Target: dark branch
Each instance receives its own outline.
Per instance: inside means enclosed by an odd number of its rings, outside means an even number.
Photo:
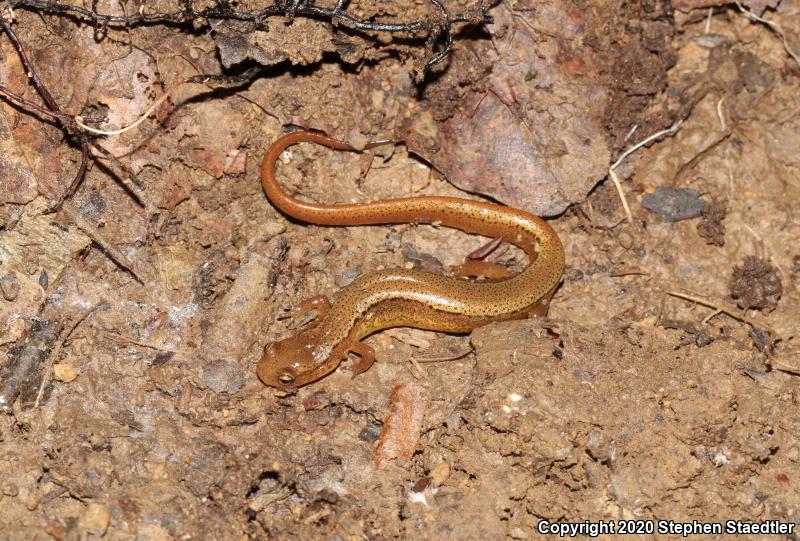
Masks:
[[[432,53],[439,36],[444,33],[445,42],[444,48],[429,58],[424,65],[423,71],[428,72],[431,67],[445,58],[453,47],[452,26],[456,23],[469,23],[488,24],[492,19],[485,13],[490,5],[481,3],[476,15],[461,14],[450,16],[443,5],[437,0],[430,0],[439,13],[435,17],[401,23],[388,23],[364,21],[344,11],[346,1],[338,0],[334,8],[315,6],[311,0],[277,0],[271,5],[258,12],[239,11],[231,8],[227,2],[221,1],[214,7],[194,11],[191,2],[185,2],[183,10],[164,13],[142,13],[126,16],[101,14],[83,7],[42,0],[11,0],[10,5],[14,7],[73,16],[94,24],[102,33],[110,26],[122,26],[131,27],[136,25],[166,23],[180,24],[211,19],[249,21],[262,25],[264,20],[271,17],[284,16],[291,20],[296,17],[304,17],[326,20],[353,30],[396,33],[401,32],[413,33],[422,31],[429,35],[428,46]]]

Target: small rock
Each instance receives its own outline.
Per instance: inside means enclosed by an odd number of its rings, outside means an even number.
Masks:
[[[58,363],[53,366],[54,377],[56,380],[68,383],[72,381],[77,377],[77,373],[75,368],[73,364],[67,363]]]
[[[701,192],[697,190],[689,188],[677,188],[658,186],[654,192],[645,194],[642,200],[642,206],[658,215],[665,220],[675,222],[700,216],[702,208],[705,204],[703,200],[699,199]]]
[[[369,443],[374,443],[379,438],[381,427],[381,425],[374,421],[370,420],[359,433],[358,436],[359,440]]]
[[[520,540],[528,539],[528,535],[526,533],[522,528],[516,527],[509,532],[509,534],[512,538],[513,539],[522,539]]]
[[[10,271],[0,279],[0,291],[2,291],[3,298],[7,301],[12,301],[17,298],[19,291],[19,285],[15,271]]]
[[[283,233],[286,229],[285,223],[276,221],[267,221],[261,225],[259,230],[262,235],[266,238],[271,238]]]
[[[110,524],[111,516],[110,510],[105,506],[99,503],[94,502],[90,502],[84,512],[80,519],[81,526],[89,533],[99,536],[103,536],[106,532]]]
[[[450,465],[446,462],[440,462],[431,470],[430,475],[431,480],[434,486],[441,486],[450,475]]]

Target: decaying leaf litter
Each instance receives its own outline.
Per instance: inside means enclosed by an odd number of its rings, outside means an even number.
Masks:
[[[9,538],[103,536],[108,538],[319,537],[335,532],[343,538],[533,538],[536,521],[654,517],[705,520],[733,517],[797,521],[798,425],[796,379],[786,368],[797,367],[798,189],[800,5],[784,2],[589,3],[579,9],[561,2],[499,3],[487,11],[494,22],[455,29],[453,51],[418,85],[414,79],[429,50],[409,37],[368,36],[298,15],[266,19],[266,28],[231,21],[115,26],[17,7],[10,25],[64,115],[109,119],[99,129],[112,130],[136,123],[162,96],[169,96],[138,126],[117,136],[92,138],[115,158],[94,156],[74,193],[65,198],[82,159],[81,140],[65,137],[62,124],[5,100],[0,117],[2,225],[0,232],[0,360],[5,390],[23,358],[31,365],[0,426],[1,523]],[[255,381],[254,366],[264,345],[293,331],[289,308],[313,294],[331,294],[360,273],[405,264],[443,273],[484,242],[452,231],[410,226],[333,229],[287,222],[262,196],[256,173],[265,148],[289,125],[315,128],[357,144],[381,137],[407,141],[376,155],[335,153],[312,147],[293,148],[278,171],[286,187],[320,201],[369,200],[419,194],[466,195],[452,185],[549,216],[566,246],[568,269],[546,319],[489,325],[464,338],[409,331],[380,334],[369,339],[381,361],[355,380],[344,369],[296,394],[278,395]],[[375,467],[375,450],[398,383],[418,388],[425,407],[416,453]],[[44,108],[12,42],[0,39],[2,87]],[[346,8],[361,20],[422,21],[436,10],[429,4],[350,4]],[[631,213],[629,221],[608,168],[630,148],[661,130],[667,133],[626,156],[613,169]],[[183,83],[199,75],[223,73],[244,79]],[[518,269],[520,255],[511,249],[498,260]],[[700,216],[670,222],[680,209],[697,209]],[[467,13],[474,5],[447,3],[447,13]],[[746,319],[737,319],[686,298],[698,299]],[[98,13],[122,13],[118,6],[97,4]]]

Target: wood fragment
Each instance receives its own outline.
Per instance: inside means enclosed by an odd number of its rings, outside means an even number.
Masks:
[[[73,223],[96,244],[100,247],[103,252],[118,266],[124,271],[132,275],[135,280],[141,284],[154,287],[142,277],[147,276],[138,265],[119,250],[98,231],[96,227],[89,223],[71,201],[63,202],[62,209],[65,216]]]
[[[100,307],[106,305],[105,299],[101,299],[94,304],[75,319],[64,334],[62,339],[58,341],[52,349],[47,355],[47,363],[43,372],[42,378],[33,407],[38,408],[41,402],[46,387],[50,380],[51,370],[58,358],[65,343],[81,323]],[[57,378],[64,382],[61,378]]]
[[[378,470],[388,461],[400,458],[404,460],[410,460],[417,449],[424,415],[426,408],[426,401],[419,386],[413,383],[401,383],[394,388],[390,397],[390,411],[384,422],[374,456],[374,466]]]
[[[0,389],[0,412],[11,413],[13,404],[24,387],[29,384],[35,377],[40,364],[48,357],[61,331],[63,324],[56,321],[33,319],[26,341],[12,354],[13,359],[7,373],[3,375],[3,383]]]

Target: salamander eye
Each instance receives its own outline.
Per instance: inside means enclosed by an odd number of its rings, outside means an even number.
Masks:
[[[296,372],[292,369],[285,369],[279,374],[278,378],[281,383],[285,385],[291,384],[295,381],[296,377]]]

